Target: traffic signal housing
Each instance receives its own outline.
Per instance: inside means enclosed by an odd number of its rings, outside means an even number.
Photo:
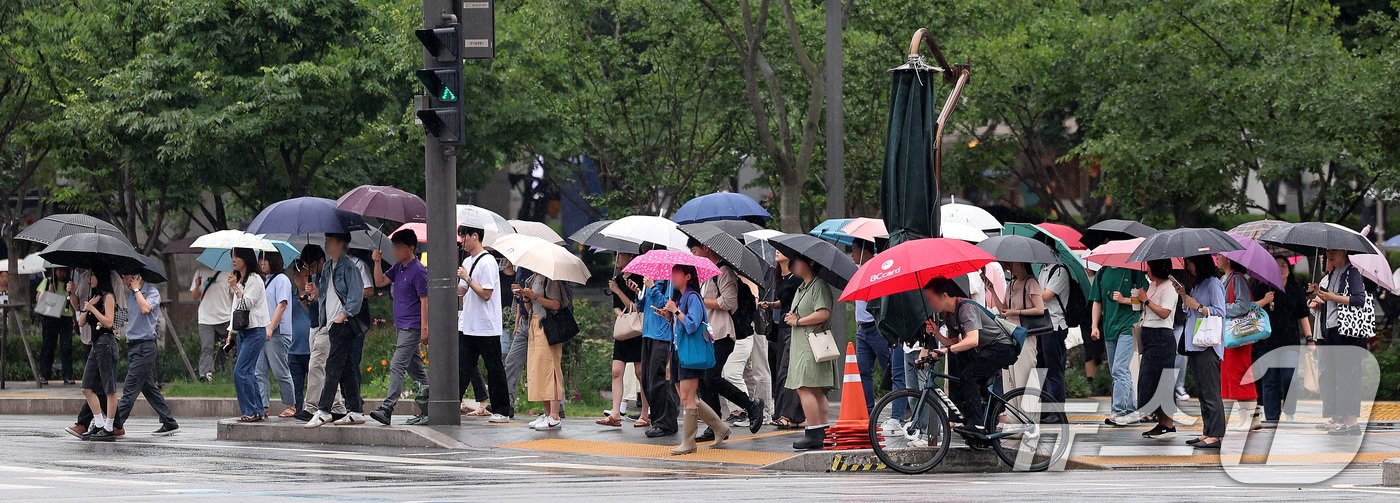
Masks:
[[[433,28],[416,30],[415,34],[431,57],[429,67],[416,71],[416,75],[429,95],[424,107],[416,112],[426,131],[445,144],[459,144],[463,136],[464,126],[464,108],[461,98],[462,88],[461,29],[459,23],[447,23]]]

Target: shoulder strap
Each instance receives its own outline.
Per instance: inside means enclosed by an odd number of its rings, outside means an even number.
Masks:
[[[469,269],[468,274],[469,277],[474,274],[474,270],[481,260],[486,257],[489,252],[483,252],[482,254],[477,256],[477,257],[473,262]]]

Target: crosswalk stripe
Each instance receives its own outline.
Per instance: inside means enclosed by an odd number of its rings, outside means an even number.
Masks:
[[[71,471],[67,470],[61,470],[16,466],[4,465],[0,465],[0,472],[36,474],[42,474],[58,476],[65,475],[81,475],[82,472]]]
[[[306,454],[305,457],[359,461],[421,465],[451,465],[460,464],[460,461],[416,458],[401,457],[393,456],[382,456],[353,453],[325,453],[323,454]]]
[[[23,490],[46,489],[50,489],[50,487],[44,486],[23,485],[19,484],[8,484],[0,483],[0,490]]]
[[[69,482],[98,485],[105,485],[107,484],[114,485],[147,486],[168,485],[175,485],[175,483],[169,482],[153,481],[129,479],[99,478],[93,477],[86,475],[80,476],[57,476],[35,477],[23,477],[32,480],[38,480],[58,482]]]

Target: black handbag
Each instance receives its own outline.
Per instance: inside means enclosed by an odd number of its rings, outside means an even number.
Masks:
[[[579,328],[571,308],[564,308],[556,311],[549,311],[541,321],[541,327],[545,333],[547,341],[551,345],[563,344],[579,334]]]
[[[1038,336],[1052,333],[1054,329],[1052,320],[1047,308],[1043,314],[1038,316],[1022,315],[1018,316],[1019,325],[1024,328],[1029,336]],[[1029,306],[1027,288],[1023,285],[1022,291],[1023,295],[1023,307]]]
[[[232,328],[236,331],[241,331],[249,328],[250,312],[244,300],[240,298],[237,306],[232,313]]]

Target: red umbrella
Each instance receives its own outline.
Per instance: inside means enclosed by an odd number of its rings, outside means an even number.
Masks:
[[[875,255],[857,270],[841,294],[840,301],[871,300],[902,292],[920,289],[929,280],[936,277],[952,278],[977,271],[983,266],[996,260],[991,254],[965,241],[947,238],[927,238],[905,242]]]
[[[1065,242],[1072,250],[1085,250],[1089,248],[1081,242],[1083,234],[1073,228],[1066,225],[1053,223],[1042,223],[1037,226]]]

